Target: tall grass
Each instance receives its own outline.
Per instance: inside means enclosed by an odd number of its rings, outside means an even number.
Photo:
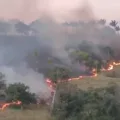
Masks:
[[[8,110],[0,111],[0,120],[51,120],[52,119],[48,111],[44,109],[34,110],[18,110],[6,109]]]

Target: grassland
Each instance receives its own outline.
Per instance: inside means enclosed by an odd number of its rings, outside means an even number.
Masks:
[[[32,110],[8,110],[10,109],[2,111],[0,113],[0,120],[51,120],[51,117],[49,113],[46,109]]]
[[[108,72],[104,72],[98,75],[97,77],[93,78],[88,78],[81,80],[75,80],[70,83],[75,84],[77,84],[79,88],[84,89],[82,90],[86,90],[90,88],[95,88],[104,87],[110,84],[117,83],[115,84],[120,85],[120,67],[116,67],[114,70],[114,71]],[[49,112],[48,109],[41,107],[42,108],[31,110],[15,110],[7,109],[3,111],[0,111],[0,120],[52,120],[52,117],[51,117]],[[114,72],[115,72],[115,76],[113,76],[113,73]],[[105,77],[107,76],[112,76],[112,77]]]
[[[99,88],[104,87],[111,84],[115,84],[120,85],[120,66],[118,66],[114,68],[114,70],[108,72],[104,72],[98,75],[97,77],[91,78],[88,77],[88,78],[77,80],[71,81],[72,84],[74,84],[78,85],[78,87],[84,90],[86,90],[90,88]]]

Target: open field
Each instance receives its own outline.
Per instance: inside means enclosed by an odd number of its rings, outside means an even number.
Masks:
[[[50,115],[48,111],[44,109],[38,110],[8,110],[10,109],[2,111],[0,113],[0,120],[51,120],[51,119]]]

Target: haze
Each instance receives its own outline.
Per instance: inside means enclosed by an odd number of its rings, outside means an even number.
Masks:
[[[9,19],[19,19],[29,22],[39,17],[41,17],[45,15],[48,15],[55,20],[60,21],[65,21],[69,19],[72,19],[71,16],[75,17],[74,16],[74,11],[82,6],[84,0],[43,0],[45,1],[41,0],[0,0],[0,9],[1,7],[0,14],[0,18]],[[111,1],[109,0],[89,0],[89,5],[92,11],[96,18],[104,18],[109,20],[112,19],[120,20],[120,18],[117,13],[119,13],[120,11],[120,1],[118,0]],[[81,18],[80,17],[79,15],[79,18],[74,17],[77,19]]]

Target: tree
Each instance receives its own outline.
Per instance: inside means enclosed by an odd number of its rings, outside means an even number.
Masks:
[[[96,70],[97,72],[98,70],[98,66],[99,62],[96,60],[95,59],[94,63]]]
[[[0,72],[0,90],[5,90],[6,89],[5,76],[4,74]]]
[[[101,60],[96,54],[82,51],[80,50],[76,50],[78,51],[74,51],[72,54],[73,60],[76,61],[77,61],[81,64],[82,63],[88,67],[90,71],[91,70],[94,68],[96,68],[97,71],[101,71],[100,70],[102,66],[102,64]]]
[[[57,83],[59,79],[62,83],[62,81],[67,80],[70,76],[70,71],[68,69],[61,67],[57,67],[53,68],[48,74],[48,76],[52,81],[53,83]]]
[[[116,26],[115,29],[118,33],[120,31],[120,27],[118,26]]]
[[[81,65],[81,62],[86,62],[84,61],[88,60],[89,56],[90,55],[86,52],[78,50],[76,50],[71,53],[73,56],[75,60],[76,61],[78,61]]]
[[[0,72],[0,100],[1,100],[5,101],[6,97],[6,92],[5,94],[6,86],[5,79],[5,75]]]
[[[18,21],[15,25],[15,27],[18,33],[27,35],[31,29],[30,28],[29,26],[20,21]]]
[[[64,82],[68,81],[68,80],[70,76],[70,71],[68,69],[60,67],[56,67],[52,70],[51,70],[48,76],[52,81],[53,84],[54,82],[54,86],[53,86],[56,90],[55,91],[52,99],[51,110],[53,110],[54,106],[54,104],[57,92],[59,84],[62,82]]]
[[[15,84],[11,84],[7,87],[6,91],[7,97],[7,101],[11,101],[9,102],[14,101],[20,100],[18,101],[20,101],[24,104],[36,103],[36,101],[35,94],[29,92],[29,87],[24,85],[25,84],[19,83],[13,83]]]
[[[88,69],[93,69],[95,67],[94,64],[94,59],[93,61],[92,57],[88,57],[90,58],[86,61],[85,65],[88,67],[90,68]]]
[[[109,59],[114,57],[114,52],[112,48],[108,46],[107,46],[105,47],[104,48],[104,52],[106,52],[107,57],[108,55],[108,60],[111,60]]]
[[[98,22],[99,23],[97,24],[104,25],[106,24],[106,20],[104,19],[100,19]]]
[[[119,23],[114,20],[113,19],[110,23],[110,25],[113,27],[117,27],[115,26]]]

